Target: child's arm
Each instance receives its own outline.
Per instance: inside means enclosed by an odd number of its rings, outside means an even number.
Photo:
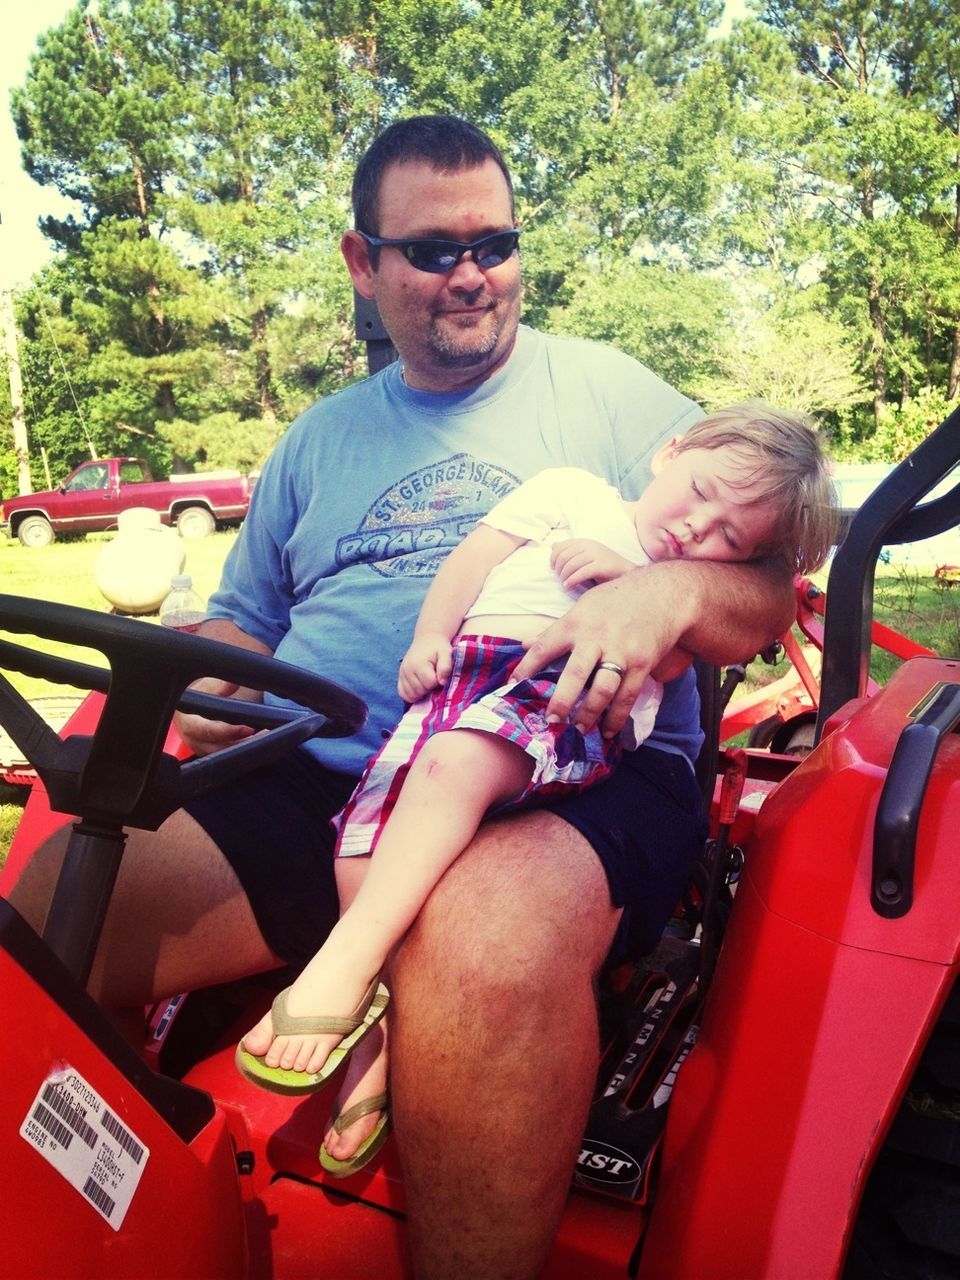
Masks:
[[[578,538],[561,541],[554,545],[551,556],[551,566],[558,575],[563,587],[568,590],[588,582],[600,583],[613,580],[633,570],[637,565],[594,539]]]
[[[450,552],[441,565],[425,597],[414,632],[414,638],[401,664],[397,690],[404,702],[413,703],[446,680],[451,670],[451,640],[459,629],[467,610],[476,599],[489,572],[527,540],[481,524]]]

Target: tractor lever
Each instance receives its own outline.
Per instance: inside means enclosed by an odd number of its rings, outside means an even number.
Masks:
[[[960,722],[960,683],[941,683],[932,688],[912,721],[900,734],[881,794],[875,823],[871,885],[871,903],[877,914],[887,918],[900,918],[912,907],[917,832],[921,811],[934,761],[942,739]]]

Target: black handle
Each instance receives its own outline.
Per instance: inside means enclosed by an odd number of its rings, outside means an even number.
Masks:
[[[910,910],[913,900],[915,858],[917,829],[931,771],[942,739],[960,720],[960,684],[950,683],[934,687],[921,714],[903,729],[898,740],[881,795],[875,823],[871,888],[871,904],[878,914],[887,918],[899,918]]]

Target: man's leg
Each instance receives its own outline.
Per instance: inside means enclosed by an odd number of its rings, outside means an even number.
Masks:
[[[90,992],[107,1009],[133,1008],[156,998],[278,967],[281,962],[265,943],[238,879],[216,845],[189,815],[178,811],[156,833],[130,832],[89,983]],[[40,931],[70,831],[69,824],[36,852],[11,893],[10,901],[35,929]]]
[[[447,872],[399,950],[392,970],[391,1091],[409,1210],[410,1238],[418,1280],[530,1280],[540,1274],[564,1206],[593,1088],[598,1060],[598,1038],[593,980],[607,952],[619,920],[600,861],[580,834],[551,814],[532,812],[489,823]]]

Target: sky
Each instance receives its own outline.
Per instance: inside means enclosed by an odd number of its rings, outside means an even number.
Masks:
[[[3,23],[3,39],[0,43],[0,220],[0,285],[17,288],[27,283],[31,275],[50,259],[47,243],[36,226],[38,217],[53,213],[62,214],[66,205],[54,188],[37,186],[22,170],[18,142],[10,115],[9,102],[10,89],[24,82],[30,54],[34,51],[38,35],[59,24],[76,0],[26,0],[6,7]]]
[[[37,186],[22,170],[18,143],[9,110],[10,89],[24,82],[31,53],[35,50],[37,36],[58,25],[78,0],[17,0],[5,7],[0,55],[0,288],[18,288],[27,284],[32,275],[50,260],[49,244],[37,228],[38,217],[52,214],[65,216],[68,205],[54,188]],[[745,10],[745,0],[728,0],[725,19],[742,16]]]

